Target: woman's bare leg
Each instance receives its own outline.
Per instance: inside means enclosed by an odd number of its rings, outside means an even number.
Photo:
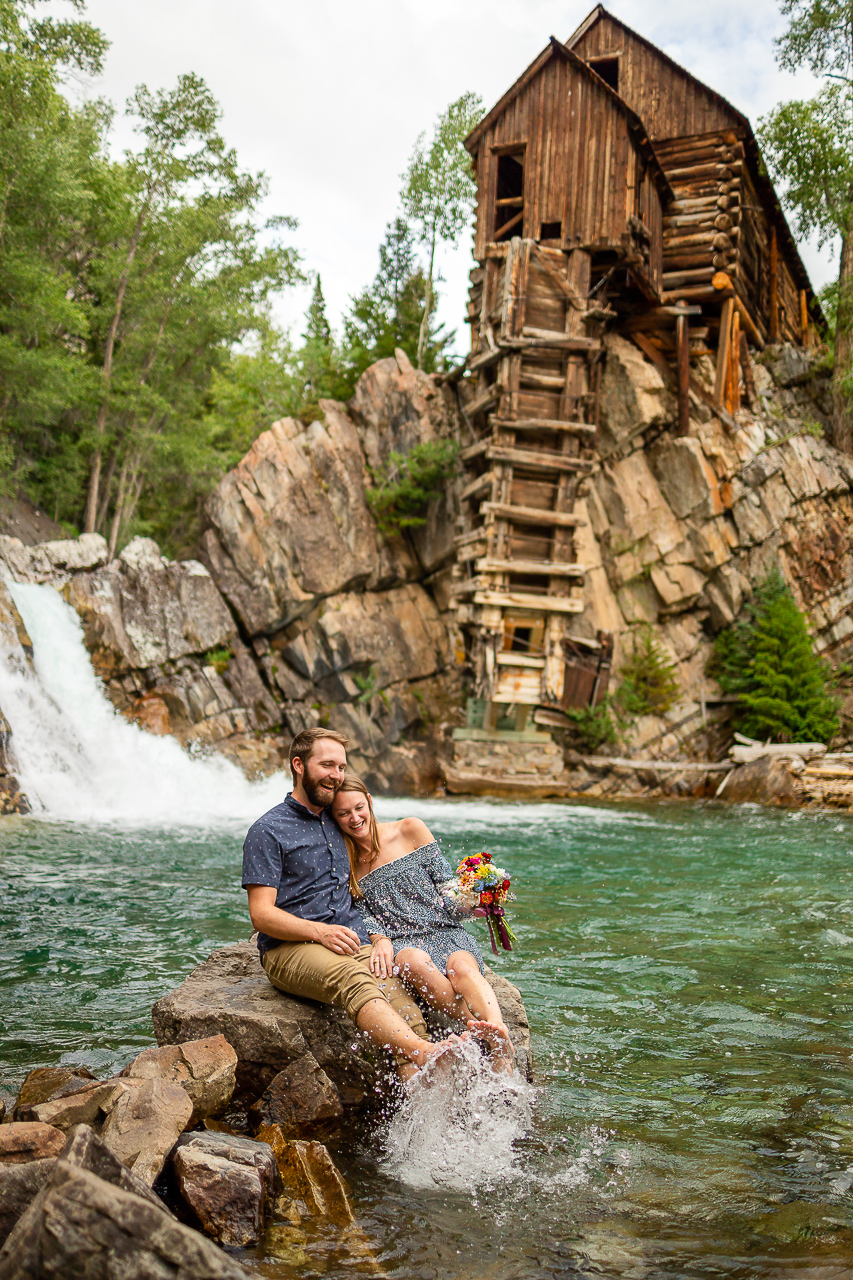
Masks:
[[[469,1029],[487,1041],[495,1053],[496,1065],[508,1066],[513,1055],[511,1040],[492,987],[480,973],[478,964],[469,952],[459,951],[451,954],[447,963],[447,977],[455,992],[462,996],[473,1013],[477,1024],[469,1023]]]
[[[461,1021],[469,1021],[473,1015],[464,997],[455,990],[451,982],[437,967],[425,951],[415,948],[404,948],[395,955],[395,966],[399,966],[400,976],[404,982],[422,994],[431,1006]]]

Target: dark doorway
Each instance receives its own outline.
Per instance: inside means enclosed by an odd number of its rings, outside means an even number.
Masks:
[[[524,187],[524,153],[520,151],[515,153],[500,155],[497,159],[497,175],[495,221],[494,225],[496,237],[509,231],[511,226],[518,229],[515,233],[520,234],[523,215]]]

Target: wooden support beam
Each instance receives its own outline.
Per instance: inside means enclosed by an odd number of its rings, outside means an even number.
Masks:
[[[582,613],[586,607],[583,600],[566,597],[553,597],[510,591],[491,590],[477,593],[474,597],[474,604],[523,609],[543,613]]]
[[[539,470],[564,472],[587,471],[593,466],[593,462],[537,450],[528,450],[493,444],[483,441],[485,455],[488,460],[512,463]],[[464,458],[465,454],[460,455]]]
[[[594,436],[596,428],[593,424],[575,421],[566,421],[558,419],[506,419],[493,415],[491,419],[491,425],[497,428],[518,431],[537,430],[546,431],[562,431],[570,434]]]
[[[721,313],[720,334],[717,354],[714,399],[717,406],[724,407],[724,400],[726,393],[731,340],[731,319],[734,306],[734,298],[725,298]]]
[[[586,310],[586,301],[580,298],[570,286],[567,281],[554,267],[538,245],[534,241],[533,248],[540,266],[541,266],[573,306],[580,310]]]
[[[807,295],[805,290],[799,290],[800,317],[800,322],[801,342],[803,346],[807,345],[808,339],[808,316]]]
[[[687,315],[678,315],[676,322],[676,355],[677,377],[678,411],[678,434],[685,437],[689,431],[689,375],[690,371],[689,356],[688,322]]]
[[[744,336],[748,335],[756,347],[760,350],[764,349],[765,343],[747,307],[740,297],[736,295],[734,299],[736,308],[740,317],[741,324],[745,332]]]
[[[473,416],[486,410],[493,405],[499,400],[501,393],[501,389],[499,385],[495,383],[479,396],[474,399],[469,405],[465,406],[468,415]]]
[[[744,389],[748,407],[755,407],[757,400],[756,392],[746,333],[741,331],[739,345],[740,363],[744,381]]]
[[[579,564],[555,561],[533,560],[510,560],[484,558],[477,560],[475,567],[478,573],[515,573],[537,576],[584,577],[586,572],[585,567]]]
[[[494,234],[494,242],[501,240],[514,228],[523,221],[523,209],[506,223],[497,230]]]
[[[555,330],[548,330],[525,325],[522,329],[522,338],[534,339],[536,345],[548,345],[573,350],[597,350],[600,346],[598,340],[568,335],[564,332]]]
[[[481,506],[481,511],[484,515],[490,513],[498,518],[507,519],[517,523],[567,528],[586,526],[586,520],[572,513],[559,512],[523,506],[517,506],[509,503],[485,502]]]
[[[740,316],[736,306],[732,313],[732,319],[731,350],[729,362],[730,378],[730,410],[734,415],[740,410]]]
[[[459,496],[461,500],[469,499],[474,497],[478,494],[491,489],[497,473],[491,470],[476,478],[463,488]]]

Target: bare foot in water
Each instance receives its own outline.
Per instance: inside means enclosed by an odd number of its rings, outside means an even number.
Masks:
[[[470,1020],[467,1025],[470,1032],[476,1039],[481,1040],[487,1044],[491,1051],[491,1061],[493,1068],[497,1071],[504,1071],[511,1070],[514,1051],[508,1031],[504,1024],[480,1020]]]
[[[457,1046],[461,1041],[469,1038],[469,1031],[460,1035],[452,1034],[442,1041],[431,1045],[429,1052],[424,1052],[421,1057],[421,1069],[415,1072],[406,1083],[412,1086],[416,1080],[426,1083],[433,1084],[448,1079],[452,1069],[452,1060]]]

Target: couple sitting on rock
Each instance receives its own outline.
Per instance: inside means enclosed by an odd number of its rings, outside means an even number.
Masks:
[[[441,897],[438,886],[453,874],[426,825],[415,817],[377,824],[366,785],[347,769],[347,738],[333,730],[311,729],[298,734],[289,747],[294,791],[251,826],[244,844],[243,877],[262,964],[272,984],[287,993],[343,1007],[359,1028],[376,1044],[392,1050],[401,1079],[408,1080],[449,1045],[430,1041],[422,1013],[408,988],[415,988],[430,1005],[468,1023],[468,1030],[491,1046],[495,1067],[507,1067],[513,1053],[494,992],[483,975],[483,961],[476,941],[459,924],[459,912]]]

